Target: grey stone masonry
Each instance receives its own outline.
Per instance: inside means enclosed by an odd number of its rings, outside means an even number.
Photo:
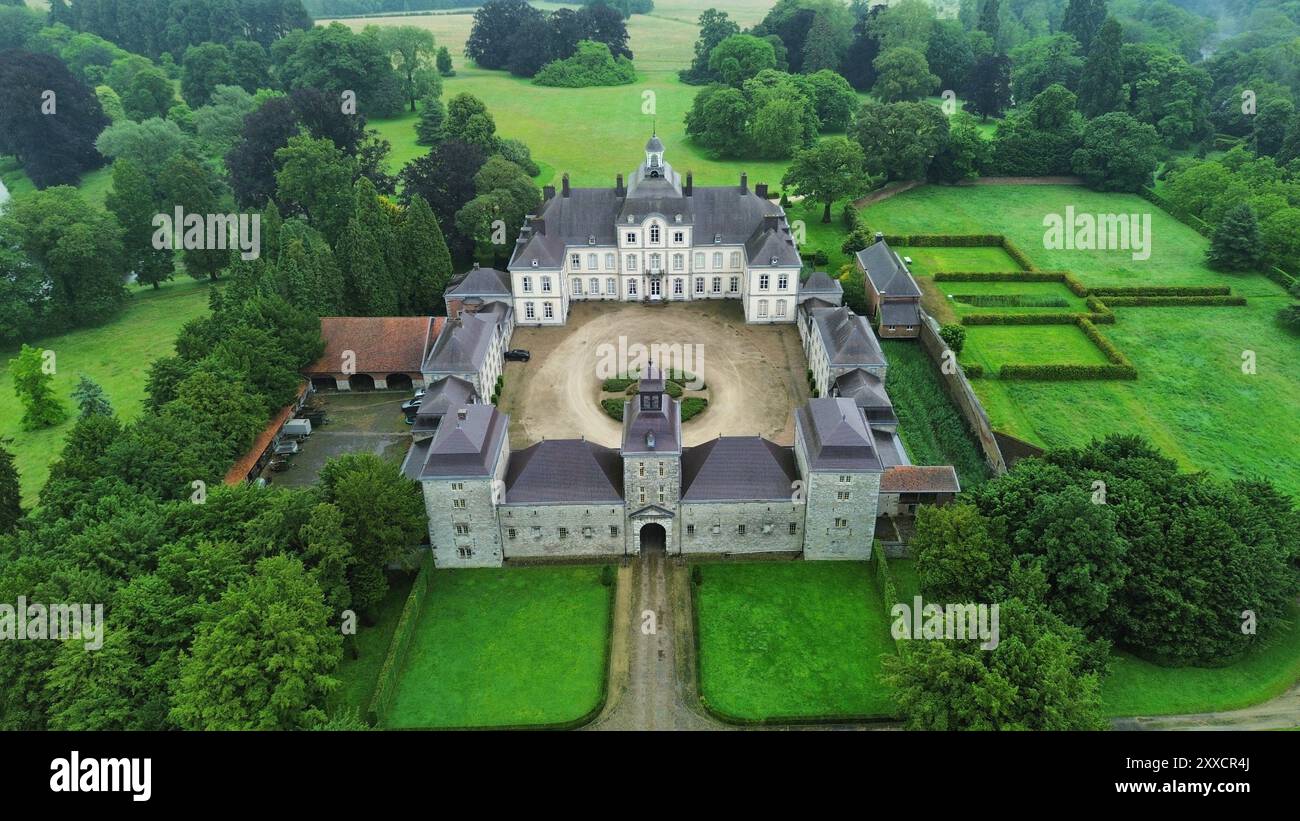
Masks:
[[[502,543],[509,558],[613,557],[623,555],[625,551],[624,530],[625,510],[622,505],[591,505],[558,504],[554,505],[503,505],[498,508]]]
[[[798,552],[803,549],[805,505],[793,502],[728,502],[683,503],[680,513],[681,549],[682,554],[696,554]]]

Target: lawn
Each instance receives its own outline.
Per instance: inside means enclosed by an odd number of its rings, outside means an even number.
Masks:
[[[890,558],[887,563],[900,601],[911,606],[915,596],[920,594],[920,584],[913,559],[907,558]]]
[[[1235,664],[1221,668],[1162,667],[1121,652],[1113,655],[1111,674],[1103,683],[1102,698],[1105,712],[1112,716],[1160,715],[1231,710],[1250,706],[1282,694],[1300,677],[1300,629],[1295,625],[1300,609],[1292,611],[1292,623],[1271,639],[1267,646]]]
[[[1076,325],[1043,325],[1011,326],[987,325],[967,326],[967,340],[959,360],[964,364],[972,362],[981,364],[990,376],[997,374],[1002,365],[1063,365],[1067,364],[1104,365],[1109,361],[1090,339]]]
[[[28,344],[54,351],[56,358],[55,391],[75,411],[70,395],[82,373],[101,385],[120,419],[129,420],[138,415],[145,394],[144,377],[152,360],[172,353],[172,343],[182,324],[207,312],[208,284],[183,277],[156,290],[132,288],[132,296],[121,313],[105,324],[39,340],[28,340]],[[23,410],[15,394],[7,366],[0,370],[0,439],[11,438],[7,446],[15,453],[25,503],[31,505],[46,480],[50,463],[57,459],[64,438],[74,424],[75,413],[62,425],[38,431],[23,431],[19,425]],[[6,363],[17,353],[17,348],[0,351],[0,360]]]
[[[952,272],[1013,272],[1021,269],[1012,258],[1001,246],[954,248],[900,246],[895,249],[900,255],[912,259],[909,269],[916,277],[928,277],[939,271]]]
[[[880,680],[883,655],[895,652],[883,603],[870,575],[873,567],[862,562],[699,564],[702,583],[694,589],[699,632],[701,693],[704,700],[716,711],[740,720],[784,719],[822,717],[887,717],[894,713],[889,691]]]
[[[335,674],[342,684],[330,697],[328,706],[332,714],[351,709],[359,716],[365,716],[377,682],[380,669],[386,656],[400,615],[411,588],[414,576],[407,574],[390,577],[390,590],[376,609],[373,625],[359,627],[355,640],[358,655],[354,658],[345,648],[343,660]]]
[[[600,706],[605,692],[612,588],[603,585],[601,566],[550,566],[436,571],[412,640],[387,723],[390,728],[477,727],[561,724],[578,720]]]
[[[1295,424],[1300,403],[1300,339],[1285,332],[1273,321],[1277,310],[1289,301],[1283,290],[1260,275],[1226,275],[1209,270],[1202,262],[1207,240],[1137,196],[1093,192],[1077,186],[926,186],[864,208],[868,224],[887,233],[1005,233],[1043,270],[1070,270],[1086,285],[1228,285],[1250,301],[1245,307],[1118,308],[1116,324],[1103,327],[1102,332],[1138,367],[1138,380],[1059,382],[975,380],[975,388],[996,429],[1044,447],[1078,445],[1111,432],[1144,434],[1185,469],[1201,469],[1226,477],[1268,474],[1288,493],[1300,495],[1300,427]],[[1132,260],[1130,252],[1048,250],[1043,246],[1043,217],[1062,212],[1068,204],[1081,213],[1149,213],[1152,217],[1152,256],[1146,261]],[[1256,357],[1255,373],[1243,373],[1243,355]],[[944,283],[946,293],[966,288],[969,283]],[[990,267],[1006,270],[1001,260],[989,260]],[[929,289],[927,308],[936,300]]]

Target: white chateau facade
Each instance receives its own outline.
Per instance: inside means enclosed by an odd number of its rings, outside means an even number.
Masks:
[[[784,211],[768,199],[764,183],[751,188],[743,173],[737,186],[695,187],[690,173],[683,179],[665,159],[663,143],[654,135],[646,145],[644,160],[625,183],[621,173],[612,188],[572,188],[565,173],[560,191],[547,185],[540,214],[529,217],[519,236],[509,266],[516,322],[528,325],[564,325],[573,301],[598,300],[643,302],[730,299],[741,300],[747,323],[795,323],[802,263]]]

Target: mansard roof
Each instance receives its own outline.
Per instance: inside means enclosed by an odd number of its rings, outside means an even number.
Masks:
[[[843,296],[843,287],[841,283],[826,272],[814,271],[804,280],[800,287],[800,294],[830,294]]]
[[[848,306],[828,309],[816,309],[812,311],[814,324],[820,336],[830,364],[834,366],[860,367],[865,366],[882,366],[887,363],[880,345],[865,318],[858,316]]]
[[[491,477],[497,457],[507,435],[509,417],[489,404],[472,404],[462,409],[458,408],[445,416],[436,433],[428,442],[413,446],[404,465],[404,472],[412,478],[425,479],[468,477]],[[464,419],[459,417],[463,409]]]
[[[909,297],[921,297],[921,292],[897,253],[893,251],[883,239],[879,239],[872,245],[856,253],[857,261],[878,293],[890,296]]]
[[[684,449],[682,457],[682,500],[686,502],[731,501],[789,501],[793,498],[795,483],[799,476],[793,448],[780,446],[759,436],[721,437],[697,446]]]
[[[492,268],[480,268],[477,263],[471,269],[457,276],[446,290],[446,295],[463,297],[474,296],[509,296],[511,291],[509,274]]]
[[[607,503],[623,504],[622,459],[617,450],[579,439],[545,440],[512,454],[506,478],[505,503],[510,504]]]
[[[652,366],[647,371],[647,378],[641,379],[638,394],[624,403],[624,417],[622,443],[622,453],[643,455],[662,453],[672,454],[680,452],[682,444],[680,403],[663,391],[663,379]],[[641,408],[641,397],[652,391],[660,394],[661,401],[659,410],[645,410]]]
[[[422,370],[428,373],[477,373],[484,364],[499,324],[507,321],[513,309],[501,303],[491,303],[478,312],[462,312],[457,319],[446,322],[431,350]]]
[[[875,447],[873,434],[869,429],[862,414],[851,399],[844,398],[821,398],[811,400],[796,411],[796,425],[802,435],[811,471],[878,471],[883,468]]]

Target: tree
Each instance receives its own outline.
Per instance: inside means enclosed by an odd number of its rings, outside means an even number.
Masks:
[[[1093,39],[1107,18],[1106,0],[1069,0],[1061,26],[1061,31],[1067,34],[1073,35],[1085,52],[1089,51]]]
[[[1082,139],[1081,117],[1076,110],[1076,96],[1063,86],[1054,83],[1028,103],[1011,112],[998,126],[994,136],[991,164],[993,173],[1010,176],[1041,176],[1072,173],[1072,158]]]
[[[342,513],[333,505],[322,503],[313,507],[310,512],[310,519],[302,526],[300,537],[305,546],[304,555],[312,577],[324,595],[324,600],[332,615],[336,617],[351,606],[352,598],[347,579],[349,569],[353,561],[352,550],[343,535],[344,523]]]
[[[846,131],[858,104],[858,98],[851,85],[840,74],[827,70],[822,70],[798,79],[806,85],[813,100],[815,112],[823,132]]]
[[[984,137],[973,117],[962,111],[951,117],[948,137],[936,153],[928,171],[929,178],[940,182],[953,183],[975,178],[988,164],[991,152],[989,143]]]
[[[21,503],[21,484],[12,452],[7,448],[8,440],[0,440],[0,534],[13,532],[24,515]]]
[[[959,21],[947,19],[935,21],[926,46],[925,56],[930,69],[940,77],[941,88],[957,90],[965,87],[968,77],[976,59],[970,37]]]
[[[751,144],[748,127],[752,114],[752,106],[741,90],[723,85],[714,85],[701,90],[694,98],[691,110],[686,113],[685,122],[687,135],[723,157],[735,157],[742,156],[749,152]]]
[[[1258,269],[1261,259],[1261,239],[1259,225],[1254,211],[1248,204],[1242,203],[1229,210],[1213,233],[1210,246],[1206,253],[1206,262],[1209,267],[1222,271],[1246,271]]]
[[[1260,236],[1265,262],[1288,271],[1300,270],[1300,208],[1289,207],[1277,210],[1260,222]]]
[[[9,369],[16,395],[25,409],[21,424],[24,430],[30,431],[57,425],[66,420],[68,412],[51,387],[54,377],[53,371],[47,368],[45,354],[43,350],[24,344],[18,356],[9,362]]]
[[[128,269],[135,274],[137,283],[158,288],[160,283],[172,279],[174,272],[174,256],[172,250],[155,248],[153,242],[154,229],[153,218],[158,212],[157,194],[149,177],[127,158],[116,160],[113,166],[113,186],[105,199],[105,206],[116,218],[123,231],[123,251]]]
[[[427,86],[430,80],[421,74],[431,70],[433,61],[441,53],[436,50],[433,34],[427,29],[414,26],[375,27],[380,41],[392,60],[393,67],[401,77],[403,89],[413,113],[416,109],[416,99],[427,95],[428,89],[420,86]],[[448,56],[448,69],[450,66],[450,57]]]
[[[175,102],[175,93],[170,79],[160,70],[151,67],[137,72],[131,81],[128,89],[121,101],[125,114],[134,120],[139,121],[153,117],[166,117]]]
[[[341,638],[318,586],[297,558],[274,556],[260,560],[247,581],[224,592],[210,615],[199,624],[189,653],[183,658],[170,719],[184,730],[275,730],[306,728],[324,720],[323,699],[339,685],[331,675],[341,658]]]
[[[915,538],[912,546],[920,588],[930,596],[943,601],[977,601],[996,588],[998,574],[1006,565],[1006,546],[998,542],[991,533],[988,520],[971,504],[961,503],[938,507],[924,506],[917,509]],[[947,327],[964,330],[959,324]],[[959,352],[959,345],[952,350]]]
[[[24,171],[38,189],[64,184],[75,184],[82,173],[100,167],[104,161],[94,145],[95,138],[110,123],[93,91],[74,76],[58,57],[16,49],[0,52],[0,154],[11,154],[22,164]]]
[[[1122,96],[1123,73],[1121,58],[1122,28],[1114,18],[1108,18],[1099,31],[1087,54],[1087,58],[1079,86],[1079,109],[1085,117],[1091,118],[1120,109],[1123,103]]]
[[[966,338],[966,333],[965,326],[954,323],[941,325],[940,332],[940,336],[948,347],[952,350],[954,354],[960,354],[964,346]],[[920,512],[918,508],[918,516]]]
[[[1000,0],[983,0],[976,30],[987,34],[995,49],[998,47],[1001,24],[1000,17]]]
[[[433,314],[443,303],[443,294],[451,278],[452,264],[450,252],[432,209],[422,197],[414,197],[408,206],[399,229],[399,244],[404,258],[405,286],[401,295],[402,313],[412,315]]]
[[[1054,35],[1028,40],[1010,51],[1012,68],[1011,75],[1011,85],[1017,100],[1028,101],[1052,84],[1059,84],[1071,89],[1077,88],[1084,65],[1084,60],[1080,54],[1080,44],[1069,34],[1059,33]]]
[[[186,154],[176,154],[164,164],[160,181],[160,198],[167,213],[180,206],[186,214],[204,215],[218,213],[222,192],[220,180],[207,164]],[[181,257],[187,272],[192,278],[216,280],[221,270],[229,264],[232,249],[228,240],[226,248],[212,247],[187,247],[181,250]]]
[[[301,132],[297,115],[288,97],[272,97],[245,118],[241,137],[224,159],[236,200],[241,206],[259,208],[264,206],[276,190],[276,152],[287,145],[289,140]]]
[[[452,58],[448,49],[445,45],[438,48],[436,56],[436,66],[437,70],[442,76],[447,77],[454,76],[455,72],[453,67]]]
[[[939,78],[931,73],[923,53],[912,48],[898,47],[882,53],[873,63],[876,73],[876,80],[872,90],[877,97],[886,102],[911,101],[919,100],[933,92],[939,84]]]
[[[221,85],[216,87],[212,93],[209,104],[201,107],[193,112],[195,132],[200,142],[205,147],[204,154],[211,156],[224,156],[240,138],[244,128],[244,119],[258,107],[258,102],[252,94],[237,85]]]
[[[1004,55],[992,54],[980,58],[976,63],[972,72],[970,83],[970,99],[968,105],[971,111],[986,120],[990,117],[1000,117],[1011,103],[1011,60]]]
[[[416,126],[417,138],[417,145],[436,146],[446,135],[445,127],[447,114],[446,107],[439,98],[427,98],[422,102],[418,122]]]
[[[712,72],[709,65],[711,53],[716,46],[729,37],[740,33],[740,27],[729,18],[726,12],[713,8],[709,8],[702,12],[698,20],[699,34],[694,45],[694,56],[689,68],[679,71],[679,76],[682,82],[695,85],[700,85],[719,80],[718,76]]]
[[[491,153],[495,147],[495,123],[485,104],[479,98],[467,93],[461,93],[448,100],[445,127],[446,138],[482,147],[485,152]]]
[[[96,140],[96,147],[103,156],[116,160],[127,160],[143,173],[155,179],[161,177],[164,164],[177,154],[192,148],[192,141],[175,122],[158,118],[152,118],[139,123],[128,120],[116,123],[105,129]]]
[[[217,43],[208,42],[200,45],[190,46],[185,52],[182,60],[181,93],[192,108],[198,108],[207,104],[218,85],[236,85],[237,83],[230,52],[225,46]]]
[[[341,105],[346,99],[354,100],[358,111],[369,116],[386,117],[399,115],[406,101],[401,82],[375,30],[369,29],[357,33],[337,21],[305,31],[295,31],[275,42],[271,48],[273,60],[277,65],[281,82],[287,90],[316,89]]]
[[[738,88],[747,80],[764,70],[776,68],[776,55],[771,44],[765,40],[746,34],[737,34],[724,38],[709,54],[709,70],[725,84]]]
[[[829,224],[832,220],[831,206],[838,200],[858,196],[869,188],[870,182],[864,170],[865,157],[859,144],[844,137],[830,137],[819,142],[812,147],[795,153],[793,161],[781,181],[786,189],[824,204],[822,223]]]
[[[78,419],[84,419],[95,415],[113,416],[113,410],[100,385],[82,373],[73,392],[72,397],[78,408]]]
[[[440,226],[454,226],[456,213],[476,195],[474,177],[487,159],[482,148],[449,138],[436,146],[429,154],[411,161],[400,172],[403,199],[408,203],[413,196],[423,197],[432,209]],[[468,243],[457,237],[449,240],[454,256],[460,252],[468,253]]]
[[[1072,164],[1075,172],[1091,187],[1097,190],[1139,192],[1151,183],[1158,160],[1157,152],[1161,144],[1156,129],[1121,112],[1113,112],[1088,121],[1084,129],[1082,146],[1073,153]]]
[[[289,212],[300,213],[333,244],[337,244],[354,205],[352,187],[356,174],[356,162],[328,140],[301,135],[290,138],[287,145],[275,152],[277,203]]]
[[[390,256],[395,254],[395,233],[386,210],[379,202],[374,187],[363,177],[356,185],[354,195],[355,209],[336,245],[338,259],[343,278],[345,302],[352,314],[364,316],[393,316],[399,313],[400,297],[397,282],[398,272],[389,264]]]
[[[801,69],[805,73],[812,73],[822,70],[834,71],[838,68],[841,56],[838,46],[834,22],[828,14],[819,13],[815,15],[803,48]]]
[[[544,19],[543,13],[524,0],[488,0],[474,14],[473,26],[465,47],[465,55],[484,69],[504,69],[510,57],[512,41],[516,34],[526,23]]]
[[[841,72],[854,88],[859,91],[867,91],[874,85],[875,79],[874,61],[881,51],[880,39],[875,31],[875,22],[884,10],[880,5],[872,5],[866,9],[855,5],[857,19],[851,30],[851,39],[840,68]]]
[[[869,102],[862,106],[848,135],[862,146],[866,160],[866,169],[870,174],[890,180],[907,180],[924,178],[933,160],[947,140],[949,123],[937,106],[921,102],[904,102],[884,104]]]

